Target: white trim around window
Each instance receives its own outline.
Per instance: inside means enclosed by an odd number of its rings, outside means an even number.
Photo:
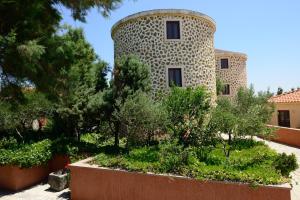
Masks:
[[[170,88],[169,85],[169,76],[168,72],[171,67],[171,69],[173,68],[177,69],[181,69],[181,73],[182,87],[185,87],[186,86],[185,81],[185,77],[184,79],[185,75],[184,68],[183,66],[175,66],[169,65],[171,66],[166,66],[165,72],[167,73],[165,73],[166,77],[166,87],[169,88]]]
[[[183,24],[182,19],[176,18],[167,18],[163,20],[164,28],[164,40],[169,42],[170,41],[182,41],[183,39]],[[167,22],[169,21],[179,21],[180,37],[180,39],[167,39]]]
[[[231,68],[231,63],[229,57],[220,57],[218,63],[219,61],[219,69],[222,70],[227,70]],[[228,68],[222,68],[221,64],[221,60],[223,59],[227,59],[228,61]]]

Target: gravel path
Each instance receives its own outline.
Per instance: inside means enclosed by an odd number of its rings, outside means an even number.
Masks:
[[[70,194],[69,189],[66,189],[60,192],[55,192],[49,189],[50,186],[47,184],[39,184],[41,185],[37,185],[25,190],[15,193],[8,192],[2,191],[0,189],[0,199],[3,200],[66,200],[70,199]]]
[[[279,153],[283,153],[284,152],[288,154],[292,154],[293,153],[296,155],[299,166],[300,166],[300,149],[298,148],[292,147],[274,142],[264,140],[267,145],[271,148],[275,150]],[[292,173],[291,172],[292,178],[292,187],[291,196],[291,200],[300,200],[300,168],[297,169],[297,170]],[[256,140],[263,141],[262,139],[258,138],[256,138]]]

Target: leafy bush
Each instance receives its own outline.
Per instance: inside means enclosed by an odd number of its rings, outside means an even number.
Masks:
[[[166,113],[164,109],[160,103],[157,103],[150,99],[148,95],[141,92],[137,92],[136,94],[131,96],[126,99],[123,105],[120,105],[120,110],[114,113],[115,117],[123,122],[121,123],[126,126],[127,147],[131,147],[136,145],[140,145],[149,144],[153,141],[155,136],[156,136],[164,131],[167,118],[166,117]]]
[[[28,168],[33,166],[37,166],[45,164],[52,158],[52,154],[51,147],[52,144],[50,140],[46,139],[46,140],[31,144],[22,145],[18,148],[10,149],[0,149],[0,165],[2,166],[9,165],[18,166],[24,168]]]
[[[219,180],[243,182],[255,184],[277,184],[289,181],[275,166],[279,156],[282,163],[281,168],[285,164],[290,165],[292,159],[280,156],[274,151],[260,142],[253,142],[237,140],[235,144],[238,148],[232,150],[232,154],[229,160],[223,153],[222,144],[217,144],[215,149],[206,153],[207,156],[204,160],[199,152],[199,148],[193,147],[184,148],[175,141],[166,141],[161,143],[157,146],[135,148],[126,153],[113,154],[104,152],[98,155],[93,162],[101,166],[125,169],[131,171],[136,171],[160,173],[170,173],[172,174],[186,176],[203,180]],[[296,168],[289,167],[289,172]]]
[[[22,102],[17,104],[4,100],[0,99],[0,132],[4,135],[13,134],[21,138],[27,136],[22,134],[28,131],[32,131],[32,121],[44,117],[51,117],[53,112],[54,107],[52,103],[46,99],[45,95],[42,94],[35,91],[27,91]]]
[[[233,148],[233,143],[235,139],[244,138],[247,136],[266,135],[264,136],[271,134],[272,130],[265,125],[270,119],[273,112],[273,107],[268,101],[270,95],[268,92],[255,94],[253,87],[248,88],[240,88],[237,94],[232,101],[227,98],[219,98],[217,102],[218,105],[213,110],[209,125],[209,130],[214,133],[216,133],[216,135],[222,143],[223,145],[224,154],[228,157],[230,156],[230,153]],[[228,136],[228,139],[224,138],[224,134]]]
[[[1,139],[0,142],[0,149],[13,149],[18,147],[18,143],[16,139],[12,137],[5,138],[5,137]]]
[[[208,153],[206,159],[199,159],[199,148],[195,147],[184,148],[175,141],[166,141],[162,142],[157,146],[150,146],[135,148],[126,153],[100,153],[93,162],[101,166],[108,167],[125,169],[131,171],[162,173],[170,173],[172,174],[186,176],[203,180],[210,180],[233,181],[250,183],[255,184],[278,184],[288,182],[287,176],[290,171],[296,169],[295,165],[295,156],[278,155],[276,152],[260,142],[251,142],[248,140],[243,141],[242,139],[236,141],[235,146],[238,148],[233,149],[229,160],[223,153],[222,144],[217,144],[215,149]],[[279,170],[279,165],[281,169],[288,168],[285,174]]]
[[[160,166],[159,170],[162,172],[169,173],[174,172],[172,173],[177,173],[179,172],[182,165],[186,164],[187,160],[187,155],[183,155],[183,146],[181,146],[177,144],[174,142],[164,142],[166,143],[160,145],[159,158]]]
[[[78,145],[76,145],[76,140],[75,142],[73,138],[73,140],[69,138],[64,137],[56,139],[52,143],[51,150],[54,155],[67,155],[72,156],[70,155],[75,155],[79,152]]]
[[[173,87],[170,94],[167,97],[164,102],[168,115],[170,123],[169,126],[172,132],[172,137],[177,140],[186,147],[190,145],[203,146],[213,137],[209,137],[212,132],[206,132],[205,130],[207,122],[207,117],[209,113],[210,107],[210,97],[208,93],[204,87],[198,87],[194,89],[189,87],[185,88]]]
[[[281,153],[283,154],[278,155],[275,161],[274,162],[275,168],[280,171],[282,175],[287,176],[289,176],[290,172],[295,170],[299,167],[297,163],[297,160],[295,154],[288,155],[285,153]]]
[[[116,60],[114,68],[113,76],[111,81],[110,86],[105,92],[103,96],[103,100],[104,102],[102,108],[103,114],[104,112],[103,120],[108,122],[111,131],[114,136],[115,142],[114,146],[118,147],[119,143],[120,134],[122,131],[122,121],[119,116],[119,112],[124,103],[130,96],[134,96],[135,94],[140,92],[144,93],[148,93],[151,88],[150,71],[148,66],[141,62],[137,57],[131,55],[129,56],[124,56]]]

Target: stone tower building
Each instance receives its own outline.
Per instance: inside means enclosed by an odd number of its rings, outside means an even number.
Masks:
[[[214,45],[214,34],[216,29],[216,25],[213,19],[206,15],[197,12],[185,10],[163,9],[165,10],[154,10],[141,12],[127,17],[116,23],[112,28],[112,36],[114,43],[115,58],[125,55],[133,54],[139,57],[139,59],[150,66],[152,83],[154,94],[161,92],[166,92],[172,84],[183,87],[192,86],[205,85],[215,99],[216,95],[216,78],[219,77],[225,85],[224,91],[224,95],[233,96],[238,88],[246,86],[246,55],[227,51],[215,50]]]

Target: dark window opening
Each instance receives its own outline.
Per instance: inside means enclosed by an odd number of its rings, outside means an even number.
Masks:
[[[166,24],[167,28],[166,26],[167,34],[167,39],[180,39],[180,22],[178,21],[167,21]]]
[[[173,86],[183,87],[182,86],[182,73],[181,68],[169,68],[168,71],[168,82],[170,83],[168,83],[170,87]]]
[[[228,69],[229,68],[229,64],[228,59],[221,59],[221,69]]]
[[[278,125],[281,126],[286,127],[290,127],[290,114],[289,110],[279,110],[278,113]]]
[[[230,95],[230,85],[229,84],[225,84],[222,92],[223,95]]]

